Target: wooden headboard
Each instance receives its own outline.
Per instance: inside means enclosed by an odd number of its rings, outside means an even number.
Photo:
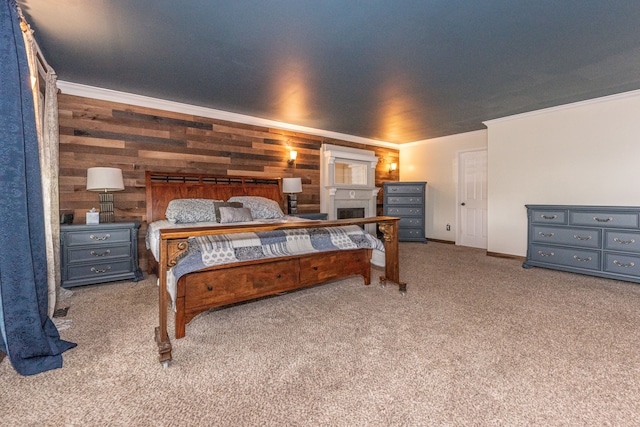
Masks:
[[[234,196],[260,196],[277,201],[282,208],[284,204],[284,197],[282,191],[282,182],[280,178],[266,178],[185,173],[163,172],[152,172],[146,171],[146,218],[148,223],[159,220],[165,219],[165,212],[170,200],[184,198],[196,198],[226,200]]]

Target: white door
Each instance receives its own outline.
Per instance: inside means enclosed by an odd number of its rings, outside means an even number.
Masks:
[[[487,245],[487,159],[487,150],[476,150],[459,153],[458,164],[459,177],[458,184],[458,235],[457,244],[467,246],[486,249]]]

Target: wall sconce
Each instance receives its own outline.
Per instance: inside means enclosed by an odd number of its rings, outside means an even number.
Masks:
[[[108,192],[124,190],[123,178],[121,169],[104,167],[96,167],[87,169],[87,183],[86,190],[100,192],[99,196],[100,206],[99,223],[105,223],[114,222],[113,194]]]
[[[290,150],[289,155],[290,153],[290,157],[287,162],[289,166],[293,165],[297,157],[297,151],[293,150]]]
[[[389,167],[389,173],[391,173],[397,170],[397,163],[391,163]]]
[[[287,193],[287,206],[288,214],[292,215],[297,213],[297,194],[302,192],[301,178],[283,178],[283,193]]]

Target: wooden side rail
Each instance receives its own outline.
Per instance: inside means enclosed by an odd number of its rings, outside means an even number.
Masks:
[[[303,221],[292,223],[258,224],[249,224],[222,226],[213,228],[199,227],[160,230],[160,258],[158,267],[159,283],[159,325],[155,330],[155,339],[158,346],[160,362],[166,367],[171,358],[171,344],[167,329],[167,301],[166,282],[168,270],[176,264],[179,256],[188,249],[188,238],[197,236],[251,232],[258,232],[307,228],[322,228],[377,223],[383,235],[383,241],[385,249],[385,275],[379,278],[383,286],[388,281],[398,284],[400,291],[404,294],[406,290],[406,283],[400,282],[399,271],[398,234],[398,217],[379,216],[367,218],[347,219],[328,221]]]

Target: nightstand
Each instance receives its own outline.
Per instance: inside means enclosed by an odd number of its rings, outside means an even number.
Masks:
[[[328,218],[328,214],[326,213],[298,213],[294,214],[291,214],[291,216],[312,220],[327,220]]]
[[[123,280],[139,281],[144,277],[138,265],[138,231],[140,226],[140,222],[123,222],[119,223],[107,223],[91,225],[60,225],[61,253],[61,286],[66,288],[84,285]]]

